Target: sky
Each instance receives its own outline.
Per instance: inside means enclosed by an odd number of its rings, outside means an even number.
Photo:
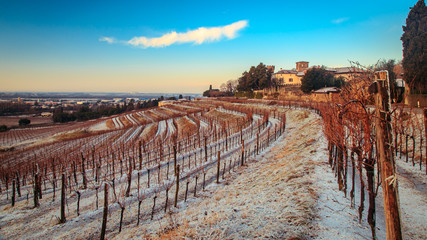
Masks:
[[[222,83],[239,78],[243,72],[260,63],[276,66],[276,70],[295,68],[296,61],[308,61],[310,65],[323,65],[331,67],[349,66],[351,61],[370,66],[381,59],[402,59],[402,44],[400,40],[408,13],[417,0],[357,1],[249,1],[207,1],[203,0],[195,1],[125,1],[64,1],[58,0],[46,1],[0,0],[0,91],[85,92],[201,93],[211,85],[218,89]]]

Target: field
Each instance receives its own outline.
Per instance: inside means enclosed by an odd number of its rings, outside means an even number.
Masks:
[[[18,123],[20,119],[25,118],[30,120],[32,125],[42,124],[46,124],[53,123],[52,118],[50,117],[44,117],[38,116],[34,117],[30,115],[25,115],[21,116],[0,116],[0,125],[5,125],[10,128],[11,127],[17,126],[19,125]]]
[[[340,187],[344,180],[337,177],[339,167],[330,168],[331,139],[320,107],[288,102],[200,100],[125,114],[103,119],[37,128],[28,128],[18,133],[1,135],[1,152],[0,239],[98,239],[102,235],[109,239],[250,239],[254,238],[295,239],[371,239],[371,227],[367,220],[370,211],[359,210],[361,205],[368,206],[371,199],[358,198],[370,190],[361,183],[368,180],[365,169],[346,163],[342,168],[345,184],[354,183],[352,198],[349,189]],[[404,158],[410,154],[421,163],[423,144],[419,135],[413,136],[421,142],[421,148],[403,147],[398,162],[400,184],[399,188],[405,239],[425,239],[427,230],[425,213],[427,209],[426,175]],[[380,189],[376,203],[376,234],[379,239],[385,239],[385,227]],[[352,169],[361,174],[351,175]]]

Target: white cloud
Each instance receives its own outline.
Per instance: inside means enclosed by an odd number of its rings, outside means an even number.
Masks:
[[[349,18],[347,17],[343,18],[341,18],[332,20],[332,23],[337,24],[339,24],[349,20]]]
[[[147,48],[153,48],[166,47],[178,43],[188,43],[201,44],[207,42],[217,41],[223,38],[232,39],[238,36],[237,35],[238,31],[248,26],[248,21],[242,20],[225,26],[215,27],[201,27],[197,29],[188,31],[183,33],[178,33],[173,31],[162,36],[155,38],[149,38],[142,36],[138,37],[134,37],[128,41],[119,41],[136,47]],[[101,41],[105,41],[109,43],[114,43],[118,42],[114,38],[104,37],[99,39]]]
[[[113,38],[109,37],[103,37],[99,38],[99,41],[103,41],[108,43],[111,44],[116,42],[117,41]]]

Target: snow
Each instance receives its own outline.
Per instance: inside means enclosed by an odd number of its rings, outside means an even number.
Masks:
[[[168,129],[167,136],[169,136],[169,137],[173,135],[176,131],[175,125],[173,124],[173,120],[175,120],[171,118],[167,120]]]
[[[126,143],[130,140],[134,138],[135,136],[136,135],[140,133],[141,133],[142,129],[145,126],[141,125],[137,127],[133,127],[132,129],[134,130],[130,136],[125,140],[125,144]]]
[[[100,131],[109,130],[109,129],[106,124],[106,119],[105,121],[101,121],[93,125],[88,128],[89,131]]]
[[[130,123],[131,121],[132,125],[139,125],[137,120],[131,115],[133,114],[129,114],[125,115],[126,119],[128,119]]]
[[[158,129],[156,135],[156,136],[160,136],[164,134],[165,133],[167,129],[167,125],[166,120],[161,120],[163,121],[158,122]]]
[[[144,188],[140,191],[143,196],[141,224],[136,226],[137,197],[135,179],[136,171],[132,172],[133,189],[126,203],[125,220],[122,232],[118,233],[119,206],[111,200],[107,230],[107,239],[203,239],[252,239],[256,238],[293,239],[371,239],[371,233],[365,214],[360,224],[357,209],[351,208],[350,199],[339,191],[334,174],[328,163],[327,143],[322,131],[322,119],[315,114],[302,110],[287,110],[287,130],[276,142],[255,157],[249,158],[244,166],[237,166],[225,174],[225,179],[221,179],[219,184],[210,183],[203,192],[199,183],[196,198],[191,191],[187,202],[180,201],[177,209],[172,206],[174,195],[173,176],[157,185],[153,181],[151,189]],[[0,207],[0,239],[91,239],[98,238],[100,234],[103,197],[102,187],[99,191],[99,210],[94,209],[94,191],[82,191],[81,214],[78,218],[75,212],[75,192],[70,194],[67,206],[67,223],[59,225],[56,220],[59,215],[59,193],[54,203],[50,192],[44,196],[39,209],[32,209],[31,204],[21,199],[13,209],[9,204]],[[427,239],[426,217],[427,207],[426,187],[427,177],[424,172],[404,161],[402,157],[397,163],[400,196],[404,234],[404,239]],[[171,202],[166,213],[162,212],[164,202],[158,202],[158,209],[152,221],[150,217],[154,194],[160,200],[165,198],[164,187],[170,187],[169,198]],[[377,234],[380,239],[385,239],[385,231],[381,211],[382,196],[380,191],[377,197]],[[121,139],[126,137],[131,138],[138,133],[143,134],[155,124],[148,124],[144,129],[135,127],[123,132]],[[172,130],[172,122],[161,121],[158,125],[158,134]],[[116,188],[120,189],[126,181],[126,173],[120,178],[116,179]],[[181,176],[190,175],[192,170],[184,170]],[[271,118],[269,125],[277,124],[278,120]],[[205,165],[214,164],[216,159],[212,158]],[[190,181],[189,189],[194,189],[194,181]],[[207,124],[201,121],[201,127],[209,128]],[[180,187],[185,188],[185,180]],[[146,168],[140,172],[146,174]]]
[[[145,114],[145,111],[141,111],[137,113],[138,115],[146,119],[147,119],[153,123],[157,121],[156,120],[148,114]]]
[[[112,119],[112,120],[114,124],[115,128],[123,128],[124,126],[120,120],[119,118],[121,117],[115,117],[113,118]]]
[[[207,123],[202,119],[200,119],[200,130],[203,131],[204,131],[204,130],[209,128],[209,124]]]

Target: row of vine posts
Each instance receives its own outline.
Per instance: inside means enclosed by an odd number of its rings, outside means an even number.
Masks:
[[[348,189],[348,168],[351,167],[351,188],[349,192],[353,208],[355,201],[356,169],[359,177],[361,189],[360,194],[359,217],[361,221],[365,205],[365,188],[368,193],[368,200],[369,204],[367,220],[371,228],[372,238],[376,240],[375,201],[380,185],[383,192],[383,197],[387,239],[402,239],[401,213],[399,204],[398,183],[395,162],[400,145],[400,154],[406,153],[406,162],[411,151],[408,150],[408,138],[412,139],[412,162],[415,167],[415,147],[415,128],[419,129],[419,157],[420,171],[422,167],[423,157],[423,139],[427,139],[427,110],[424,108],[424,134],[418,122],[414,124],[412,118],[417,118],[416,114],[411,115],[402,107],[391,108],[388,75],[387,71],[376,72],[366,71],[353,84],[345,86],[339,96],[328,103],[308,102],[289,102],[289,106],[294,105],[315,110],[321,115],[324,121],[324,129],[325,135],[328,140],[329,162],[336,176],[339,189],[347,195]],[[406,138],[406,150],[401,148],[405,145],[402,136]],[[427,175],[427,157],[425,165]],[[404,121],[408,125],[405,130]],[[427,155],[427,145],[424,154]],[[401,137],[398,142],[398,133]],[[364,171],[367,176],[362,176]],[[400,110],[399,115],[396,109]],[[412,127],[408,124],[416,125]],[[412,109],[408,110],[412,113]]]
[[[32,183],[25,184],[26,177],[19,179],[22,174],[15,174],[18,178],[12,182],[12,207],[15,202],[15,188],[22,201],[19,185],[25,186],[27,190],[27,203],[32,185],[33,191],[34,208],[39,208],[43,193],[53,192],[53,203],[55,199],[55,188],[60,188],[60,205],[58,222],[63,223],[67,222],[66,210],[69,200],[74,197],[68,195],[65,191],[75,192],[77,217],[80,215],[79,206],[82,198],[96,193],[96,212],[98,208],[98,191],[104,190],[104,202],[103,219],[101,229],[101,240],[105,237],[107,217],[115,209],[120,209],[120,221],[119,232],[121,231],[124,213],[126,205],[136,201],[138,205],[138,211],[137,224],[139,224],[141,202],[154,194],[151,220],[157,208],[156,201],[159,193],[164,190],[166,195],[164,210],[168,209],[168,192],[176,182],[175,200],[174,204],[176,208],[180,182],[186,181],[184,202],[186,202],[190,178],[195,180],[194,197],[196,193],[199,174],[203,174],[203,187],[214,179],[219,183],[220,173],[224,175],[236,166],[244,165],[247,158],[255,156],[273,142],[283,133],[286,122],[285,115],[274,117],[280,121],[278,125],[269,122],[269,111],[259,111],[258,116],[263,116],[262,120],[256,121],[252,117],[252,112],[243,113],[246,119],[243,123],[237,119],[237,127],[241,130],[236,130],[229,132],[219,128],[212,128],[212,121],[209,128],[214,132],[204,133],[205,137],[200,137],[200,131],[194,137],[193,141],[188,137],[178,141],[178,134],[171,136],[171,145],[167,146],[165,141],[153,142],[151,156],[146,144],[135,142],[127,151],[124,144],[113,150],[112,145],[103,152],[110,158],[96,160],[95,151],[73,155],[74,160],[68,164],[58,164],[59,160],[51,159],[46,159],[41,167],[35,160],[32,164]],[[150,188],[150,172],[157,175],[157,184],[153,183]],[[173,147],[173,158],[163,150],[168,147]],[[50,176],[52,185],[51,189],[46,188],[46,177]],[[131,182],[137,180],[136,192],[131,193]],[[143,188],[139,178],[145,175],[147,188]],[[169,163],[173,164],[173,175],[169,177]],[[60,176],[61,186],[59,187],[56,180],[57,176]],[[113,197],[113,202],[109,201],[109,195]],[[120,178],[116,178],[117,172],[120,172]],[[6,186],[7,195],[7,180],[3,179]],[[191,167],[190,165],[194,156],[194,161]],[[210,168],[211,174],[206,176]],[[44,192],[42,189],[43,182],[45,187]],[[218,158],[214,159],[216,151]],[[127,158],[124,154],[128,151]],[[180,170],[180,163],[183,171]],[[200,143],[204,141],[204,146]]]

